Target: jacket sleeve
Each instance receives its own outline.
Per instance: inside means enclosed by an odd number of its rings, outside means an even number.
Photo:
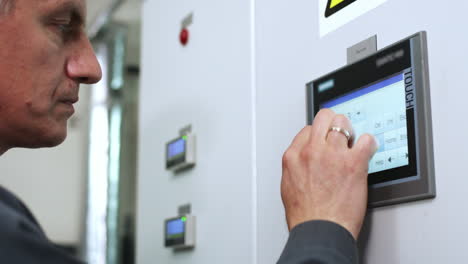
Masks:
[[[0,235],[4,236],[0,240],[0,255],[1,263],[36,264],[42,263],[53,264],[84,264],[66,253],[48,241],[39,236],[26,232],[11,231],[7,230]]]
[[[21,210],[10,206],[0,202],[0,263],[36,264],[40,263],[55,264],[83,264],[81,262],[60,249],[50,242],[36,222],[33,218],[27,217],[30,214],[24,214]]]
[[[290,233],[289,239],[281,256],[277,264],[358,264],[358,256],[356,243],[353,237],[346,229],[339,225],[331,222],[323,221],[310,221],[296,226]]]

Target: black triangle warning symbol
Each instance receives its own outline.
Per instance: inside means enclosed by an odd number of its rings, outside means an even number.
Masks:
[[[328,0],[328,1],[325,12],[325,17],[327,17],[327,18],[336,13],[342,9],[346,7],[357,0]]]

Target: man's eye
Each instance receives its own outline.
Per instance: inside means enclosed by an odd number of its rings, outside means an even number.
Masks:
[[[68,23],[66,24],[58,24],[56,25],[58,29],[61,33],[68,33],[72,31],[72,25]]]

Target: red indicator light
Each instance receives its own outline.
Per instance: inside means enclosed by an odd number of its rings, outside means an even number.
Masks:
[[[189,31],[185,28],[183,28],[181,32],[179,37],[180,39],[180,41],[183,46],[186,46],[189,40]]]

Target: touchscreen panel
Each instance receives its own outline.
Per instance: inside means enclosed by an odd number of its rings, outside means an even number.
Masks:
[[[412,36],[383,49],[361,60],[325,75],[311,82],[306,85],[307,99],[307,123],[312,125],[315,115],[323,108],[329,108],[340,114],[347,116],[351,122],[354,130],[355,140],[365,133],[373,134],[379,143],[379,148],[369,163],[368,179],[369,187],[369,205],[374,207],[435,197],[434,162],[432,143],[432,133],[427,54],[427,41],[425,32],[420,32]],[[341,5],[338,1],[334,1],[337,7]]]
[[[372,159],[369,164],[369,173],[379,172],[385,170],[401,167],[409,164],[408,144],[406,114],[406,99],[404,78],[403,74],[399,74],[371,85],[357,90],[335,99],[322,104],[320,108],[329,108],[333,110],[337,113],[346,115],[352,123],[354,130],[355,138],[358,139],[362,134],[367,133],[373,134],[379,142],[379,149]]]
[[[405,181],[418,179],[417,149],[415,105],[417,105],[414,94],[415,80],[414,73],[411,42],[403,42],[370,57],[336,71],[308,84],[309,104],[309,122],[311,122],[314,115],[322,108],[330,108],[336,112],[347,116],[352,123],[356,140],[364,133],[374,134],[379,143],[379,148],[369,164],[369,184],[375,186],[382,186],[379,184],[395,184]]]

